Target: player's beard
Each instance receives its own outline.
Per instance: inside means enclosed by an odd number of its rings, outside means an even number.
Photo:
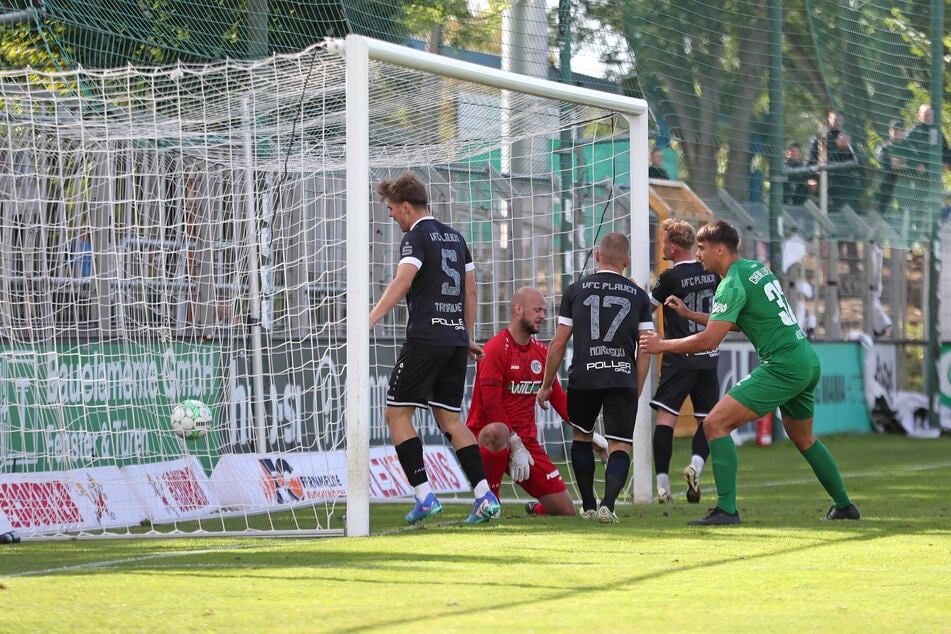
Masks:
[[[534,322],[527,319],[523,317],[521,320],[522,327],[527,334],[531,335],[535,335],[539,333],[541,328],[540,326],[536,326]]]

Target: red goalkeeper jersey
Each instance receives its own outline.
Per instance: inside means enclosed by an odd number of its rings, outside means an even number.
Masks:
[[[467,425],[476,436],[489,423],[502,422],[523,438],[537,438],[536,415],[536,396],[542,381],[547,353],[547,346],[533,338],[525,345],[518,344],[506,327],[484,345],[485,358],[478,363],[472,400],[467,419]],[[550,403],[563,420],[568,420],[566,395],[556,378],[550,399]]]

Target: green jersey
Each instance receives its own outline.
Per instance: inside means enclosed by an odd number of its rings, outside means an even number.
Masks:
[[[756,260],[740,259],[732,264],[716,290],[709,320],[734,322],[746,335],[756,350],[761,362],[768,362],[772,357],[777,361],[783,361],[783,353],[792,353],[808,342],[783,293],[778,280],[770,270]]]

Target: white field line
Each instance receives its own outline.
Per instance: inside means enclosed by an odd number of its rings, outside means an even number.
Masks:
[[[39,576],[64,572],[111,568],[126,564],[131,564],[192,555],[218,553],[252,548],[261,546],[250,542],[244,545],[229,546],[225,547],[158,553],[136,557],[107,560],[74,565],[37,570],[31,570],[5,575],[0,574],[0,579],[31,576]]]
[[[247,543],[246,545],[162,553],[119,559],[107,560],[69,566],[19,572],[0,576],[0,578],[10,578],[45,575],[64,572],[111,568],[123,565],[200,554],[206,554],[253,548],[260,545],[255,543]],[[916,472],[951,467],[951,461],[931,464],[910,466],[906,468],[844,473],[843,476],[846,480],[854,478],[869,477],[878,477],[891,473]],[[754,488],[771,487],[815,482],[815,478],[802,478],[773,481],[743,486],[737,488]],[[389,535],[416,530],[416,526],[408,526],[404,528],[393,529],[377,533],[373,535]],[[461,524],[461,520],[457,522],[445,522],[445,524]],[[281,548],[274,545],[275,550]],[[292,546],[289,542],[288,547]]]
[[[879,477],[892,473],[909,473],[951,467],[951,461],[931,464],[918,465],[902,468],[857,472],[846,472],[842,473],[843,479],[847,481],[854,478],[875,477]],[[774,487],[795,484],[811,483],[816,481],[814,476],[807,478],[780,480],[747,485],[738,484],[737,489]]]

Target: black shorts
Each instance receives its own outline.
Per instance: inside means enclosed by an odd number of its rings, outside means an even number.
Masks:
[[[685,399],[689,394],[693,406],[694,414],[697,418],[705,418],[719,399],[719,381],[717,368],[710,368],[701,370],[684,368],[671,368],[662,370],[661,377],[653,398],[650,402],[651,408],[665,410],[673,414],[678,415]]]
[[[569,424],[585,433],[593,433],[599,413],[603,413],[604,437],[611,439],[632,444],[638,401],[636,390],[625,388],[581,389],[573,388],[569,385],[567,389],[567,407],[570,420]]]
[[[464,392],[468,359],[468,347],[431,346],[407,340],[403,346],[390,376],[386,399],[387,405],[416,407],[420,408],[437,407],[456,412],[460,411]]]

